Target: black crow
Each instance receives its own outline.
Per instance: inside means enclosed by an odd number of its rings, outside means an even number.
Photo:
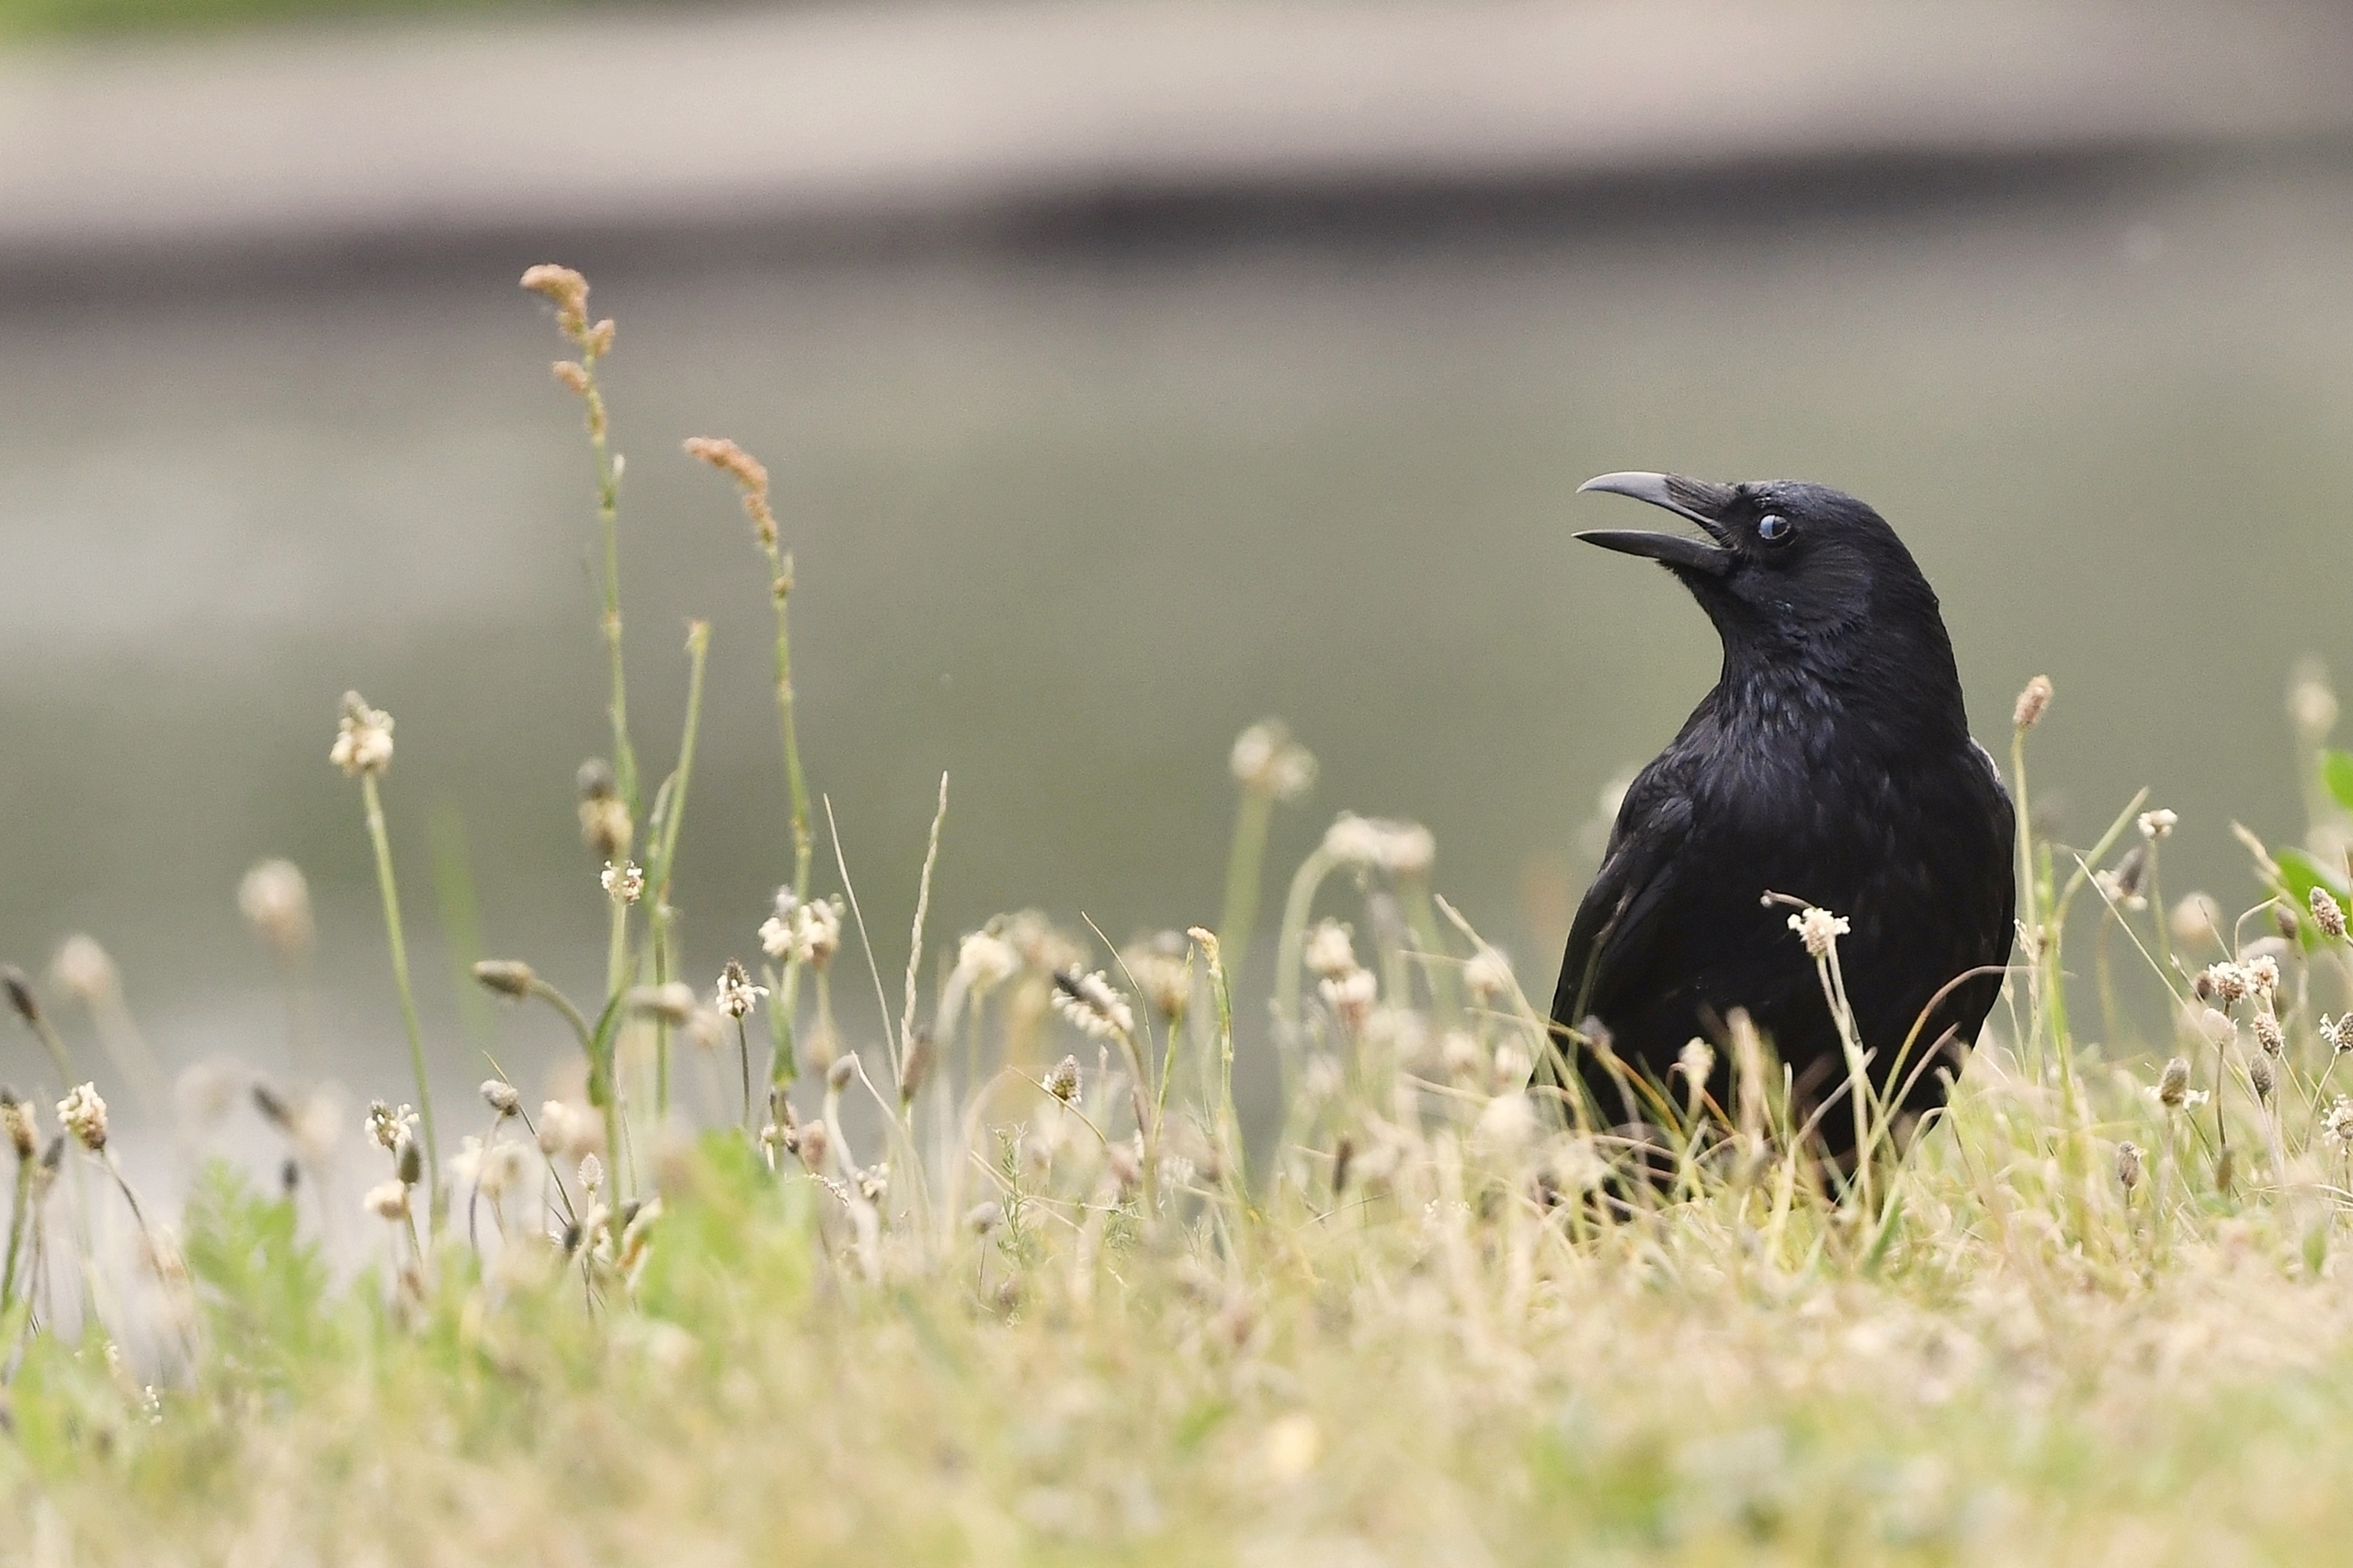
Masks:
[[[1695,1037],[1722,1047],[1731,1010],[1744,1007],[1793,1073],[1800,1117],[1824,1104],[1848,1078],[1841,1041],[1790,905],[1762,902],[1768,892],[1797,898],[1849,922],[1837,951],[1860,1043],[1882,1095],[1908,1038],[1915,1041],[1900,1069],[1907,1117],[1935,1106],[1998,994],[2014,934],[2014,811],[1994,759],[1970,735],[1955,660],[1936,595],[1891,527],[1864,502],[1813,483],[1756,482],[1729,485],[1658,473],[1620,472],[1581,486],[1643,500],[1698,524],[1705,537],[1624,530],[1580,533],[1585,541],[1660,562],[1686,585],[1712,620],[1723,647],[1720,677],[1665,750],[1637,775],[1620,807],[1601,867],[1573,923],[1552,1011],[1559,1025],[1586,1031],[1597,1018],[1621,1063],[1683,1101],[1669,1071]],[[1647,1120],[1641,1098],[1583,1051],[1583,1076],[1606,1122]],[[1834,1155],[1852,1152],[1855,1119],[1843,1096],[1819,1119],[1819,1138]],[[1726,1107],[1731,1053],[1719,1048],[1712,1088]]]

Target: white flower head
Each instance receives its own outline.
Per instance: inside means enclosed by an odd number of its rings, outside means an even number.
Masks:
[[[1695,1092],[1703,1087],[1713,1068],[1716,1053],[1704,1039],[1696,1036],[1686,1042],[1678,1053],[1677,1063],[1686,1077],[1689,1088]]]
[[[759,935],[764,949],[771,956],[822,970],[840,947],[844,905],[839,897],[804,902],[793,900],[788,889],[779,893],[778,913],[761,925]]]
[[[106,1147],[108,1132],[107,1106],[91,1083],[85,1083],[71,1090],[56,1106],[58,1118],[67,1132],[86,1149],[95,1153]]]
[[[740,961],[730,959],[715,986],[714,1004],[721,1012],[740,1020],[770,994],[768,988],[751,983],[747,972]]]
[[[565,1153],[575,1157],[599,1145],[602,1140],[602,1123],[597,1115],[585,1108],[553,1099],[543,1102],[536,1130],[536,1140],[542,1152],[550,1155]]]
[[[521,1142],[503,1141],[492,1144],[483,1155],[480,1168],[479,1179],[482,1194],[494,1202],[509,1191],[518,1190],[528,1178],[536,1163],[529,1147]]]
[[[1809,955],[1819,960],[1830,953],[1837,937],[1849,934],[1851,927],[1848,920],[1821,908],[1810,905],[1788,917],[1788,927],[1799,935]]]
[[[392,1151],[411,1136],[411,1131],[418,1123],[419,1118],[411,1106],[404,1103],[395,1109],[381,1100],[371,1101],[364,1128],[369,1137],[386,1150]]]
[[[1512,971],[1508,960],[1496,949],[1483,944],[1477,952],[1464,962],[1463,976],[1465,985],[1474,998],[1483,1004],[1491,1002],[1509,990],[1512,983]]]
[[[237,904],[242,916],[267,940],[283,953],[299,953],[311,946],[313,924],[306,878],[291,860],[276,858],[261,861],[247,870],[237,888]]]
[[[1190,1006],[1192,974],[1189,949],[1184,938],[1172,932],[1166,932],[1135,944],[1121,955],[1121,960],[1146,1004],[1163,1019],[1173,1023],[1182,1018]]]
[[[1384,870],[1397,876],[1418,876],[1427,872],[1434,861],[1435,840],[1427,829],[1411,822],[1370,819],[1343,812],[1328,829],[1322,848],[1335,862],[1361,870]]]
[[[1313,786],[1318,767],[1313,756],[1292,739],[1281,722],[1270,719],[1247,728],[1236,740],[1229,761],[1233,776],[1245,789],[1261,792],[1287,804],[1303,797]]]
[[[369,1189],[363,1199],[363,1206],[368,1212],[388,1221],[397,1221],[405,1218],[410,1210],[409,1189],[406,1184],[395,1179],[382,1182]]]
[[[2341,1148],[2353,1144],[2353,1100],[2339,1095],[2324,1118],[2323,1133],[2328,1141]]]
[[[1082,974],[1074,971],[1057,971],[1052,1002],[1057,1012],[1092,1038],[1107,1040],[1132,1036],[1134,1025],[1132,1011],[1125,996],[1111,987],[1100,971]]]
[[[2169,809],[2159,808],[2140,813],[2137,819],[2138,828],[2144,839],[2151,841],[2160,840],[2169,835],[2178,823],[2178,813]]]
[[[967,934],[960,943],[957,967],[972,994],[983,995],[1018,973],[1021,961],[1017,949],[1001,936],[986,928]]]
[[[95,938],[84,933],[67,937],[51,961],[51,978],[57,986],[86,1006],[95,1006],[117,993],[119,987],[119,974],[110,956]]]
[[[2226,1006],[2244,999],[2254,986],[2248,970],[2234,962],[2222,961],[2209,965],[2199,977],[2201,994],[2217,998]]]
[[[2327,682],[2325,670],[2308,666],[2291,687],[2288,698],[2288,711],[2301,736],[2314,745],[2326,739],[2337,721],[2339,710],[2337,699]]]
[[[1358,970],[1358,964],[1353,950],[1350,927],[1342,922],[1327,919],[1318,923],[1309,933],[1304,948],[1303,957],[1306,966],[1311,971],[1326,980],[1335,979]]]
[[[382,773],[389,766],[393,751],[392,736],[394,722],[390,713],[369,707],[357,692],[346,692],[338,735],[330,751],[330,761],[350,777]]]
[[[608,860],[605,864],[599,879],[603,889],[615,902],[625,904],[635,903],[643,894],[645,878],[642,869],[633,862],[626,861],[618,863]]]
[[[1358,968],[1319,982],[1319,993],[1346,1028],[1352,1033],[1361,1030],[1370,1014],[1378,994],[1377,980],[1370,971]]]
[[[483,1169],[485,1145],[479,1136],[470,1134],[463,1137],[460,1150],[445,1162],[450,1187],[457,1191],[469,1191],[478,1187]]]

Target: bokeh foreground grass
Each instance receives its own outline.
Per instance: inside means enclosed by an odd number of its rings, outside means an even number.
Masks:
[[[614,340],[574,274],[541,268],[595,448],[614,756],[582,768],[580,818],[610,918],[604,995],[576,1003],[515,958],[477,966],[494,994],[563,1015],[582,1048],[574,1087],[535,1107],[494,1071],[477,1106],[429,1108],[413,1007],[411,1062],[387,1061],[369,1119],[321,1124],[302,1085],[251,1085],[289,1142],[286,1190],[261,1194],[213,1165],[174,1221],[139,1200],[110,1144],[100,1094],[137,1066],[77,1067],[82,1035],[123,1036],[105,955],[68,943],[47,990],[9,975],[11,1002],[46,1048],[57,1093],[13,1099],[0,1562],[1457,1562],[2133,1563],[2337,1560],[2353,1527],[2353,1301],[2344,1281],[2352,1111],[2335,1077],[2352,976],[2341,911],[2353,757],[2326,749],[2336,702],[2314,670],[2291,693],[2313,815],[2304,847],[2249,846],[2258,887],[2244,914],[2158,891],[2173,815],[2133,797],[2088,851],[2032,837],[2010,990],[1944,1115],[1907,1130],[1863,1111],[1878,1157],[1850,1174],[1813,1162],[1767,1045],[1739,1027],[1643,1094],[1663,1133],[1646,1182],[1558,1068],[1557,1041],[1506,963],[1431,887],[1428,835],[1342,815],[1282,899],[1271,979],[1246,986],[1267,816],[1313,785],[1313,759],[1271,723],[1236,744],[1240,804],[1222,926],[1110,943],[1025,911],[949,942],[866,931],[795,744],[787,615],[793,569],[758,461],[722,440],[688,449],[736,483],[774,593],[779,771],[778,907],[710,992],[690,985],[668,880],[688,804],[706,637],[689,636],[688,727],[663,782],[648,791],[628,722],[620,579],[621,479],[596,372]],[[395,976],[409,986],[381,792],[394,784],[392,718],[352,697],[335,748],[377,846]],[[1246,1137],[1232,1096],[1234,997],[1272,992],[1267,1035],[1284,1070],[1281,1125]],[[248,879],[246,912],[292,961],[307,938],[299,875],[277,866]],[[831,986],[873,983],[888,1026],[846,1040]],[[2178,1037],[2154,1052],[2125,1042],[2120,1007],[2157,996]],[[328,1268],[322,1231],[365,1226],[375,1262],[347,1279]],[[375,1185],[326,1202],[335,1150],[366,1137]],[[1790,949],[1837,995],[1833,926]],[[2049,688],[2022,700],[2011,757],[2026,822],[2025,744]],[[1733,1065],[1728,1105],[1703,1090],[1720,1047]]]

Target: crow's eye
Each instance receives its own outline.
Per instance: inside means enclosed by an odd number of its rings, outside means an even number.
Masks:
[[[1756,531],[1760,542],[1775,545],[1785,543],[1794,535],[1794,526],[1787,517],[1777,514],[1768,514],[1759,519]]]

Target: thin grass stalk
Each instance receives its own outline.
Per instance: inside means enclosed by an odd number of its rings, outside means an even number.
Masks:
[[[392,964],[407,1037],[426,1155],[426,1182],[432,1217],[438,1221],[441,1197],[439,1183],[440,1166],[421,1028],[414,996],[389,836],[376,774],[365,771],[360,776],[367,825],[372,844]]]
[[[1256,910],[1261,901],[1264,853],[1275,802],[1271,790],[1245,784],[1241,790],[1228,859],[1222,911],[1217,930],[1221,950],[1226,957],[1228,977],[1236,979],[1245,961],[1253,937]]]
[[[686,646],[690,664],[687,709],[676,768],[664,792],[665,799],[655,849],[655,864],[648,869],[653,900],[650,920],[654,983],[665,984],[670,978],[670,939],[675,912],[669,899],[679,835],[686,808],[699,731],[710,637],[709,621],[690,620]],[[667,1116],[670,1098],[670,1029],[666,1019],[657,1017],[655,1024],[655,1109],[657,1118]]]
[[[1279,936],[1274,1013],[1279,1059],[1287,1100],[1296,1090],[1301,1019],[1301,976],[1304,933],[1320,884],[1340,862],[1320,845],[1302,862],[1290,883]]]
[[[5,1266],[0,1266],[0,1315],[4,1315],[15,1298],[16,1280],[29,1214],[31,1187],[38,1153],[25,1153],[17,1159],[12,1195],[11,1218],[6,1246]]]
[[[943,771],[938,790],[938,801],[919,878],[918,895],[912,924],[908,961],[904,974],[904,999],[892,1063],[894,1082],[904,1084],[913,1040],[918,982],[930,894],[948,806],[949,775]]]
[[[790,794],[794,856],[793,892],[797,901],[807,899],[813,840],[811,801],[798,745],[790,644],[788,602],[793,585],[792,559],[771,540],[764,545],[771,574],[771,591],[776,629],[774,672],[784,763]]]
[[[618,793],[634,817],[640,806],[637,762],[629,733],[618,543],[618,491],[622,466],[610,449],[608,424],[596,372],[600,355],[585,346],[582,360],[587,385],[583,398],[591,404],[590,437],[597,468],[602,567],[600,585],[602,594],[601,633],[607,648],[610,690],[608,711],[613,735],[615,778]]]

